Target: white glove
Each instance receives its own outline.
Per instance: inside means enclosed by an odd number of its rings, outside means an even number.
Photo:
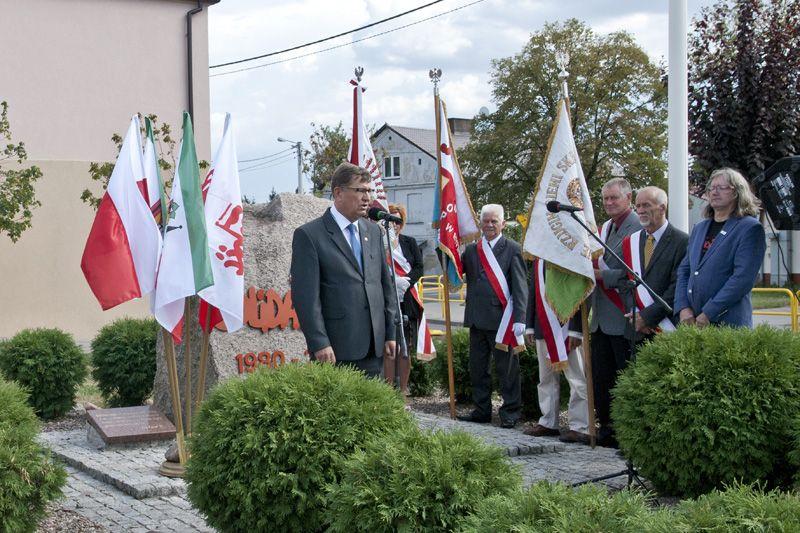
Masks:
[[[526,330],[526,325],[523,323],[514,323],[513,326],[513,334],[517,337],[524,335],[524,334]]]
[[[396,279],[396,284],[397,294],[398,300],[402,301],[405,293],[410,287],[410,281],[408,277],[401,277],[397,276]]]

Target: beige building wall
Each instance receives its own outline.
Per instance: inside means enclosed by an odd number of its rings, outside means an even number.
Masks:
[[[0,99],[8,102],[13,141],[25,141],[29,159],[27,164],[37,164],[44,173],[36,188],[42,206],[34,211],[33,225],[16,244],[0,234],[0,338],[7,337],[26,327],[59,327],[73,334],[78,341],[89,341],[101,326],[120,316],[148,316],[148,303],[141,301],[130,302],[103,313],[80,271],[80,258],[95,212],[80,200],[81,191],[90,186],[88,163],[114,160],[117,151],[110,138],[113,133],[125,134],[132,113],[153,113],[172,125],[176,140],[180,140],[180,113],[188,107],[186,36],[186,14],[197,2],[165,0],[0,0],[0,45],[4,56],[0,77]],[[203,12],[193,16],[194,110],[195,134],[199,158],[210,159],[207,4]]]

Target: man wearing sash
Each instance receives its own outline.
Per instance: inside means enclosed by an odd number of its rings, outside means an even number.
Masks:
[[[503,402],[499,410],[501,427],[513,428],[519,420],[521,408],[521,390],[518,353],[524,349],[525,316],[527,300],[526,271],[520,245],[501,236],[505,223],[503,206],[495,204],[486,204],[481,210],[481,226],[482,236],[479,242],[468,245],[462,255],[462,262],[467,284],[466,305],[464,316],[464,326],[470,329],[470,373],[475,409],[468,415],[458,417],[462,420],[480,423],[490,423],[492,411],[490,361],[494,356]]]
[[[668,200],[666,192],[657,187],[651,186],[640,189],[636,195],[635,207],[643,229],[632,234],[623,240],[623,260],[667,303],[673,305],[677,280],[677,270],[687,251],[688,235],[670,224],[666,218]],[[647,290],[638,286],[635,295],[637,309],[636,322],[632,326],[636,329],[637,342],[642,342],[660,331],[671,331],[675,329],[672,318],[664,307],[656,302]]]
[[[539,407],[542,414],[537,423],[533,426],[524,430],[525,434],[538,437],[547,436],[557,436],[563,442],[589,443],[589,420],[586,379],[580,348],[582,341],[582,330],[580,310],[567,323],[561,327],[543,295],[544,268],[540,264],[541,260],[537,258],[534,262],[535,271],[531,278],[526,321],[526,336],[529,345],[535,343],[538,360],[539,383],[537,387]],[[569,429],[562,434],[559,428],[560,402],[560,370],[563,370],[570,388],[570,397],[568,407],[568,419]],[[544,332],[552,325],[550,336],[555,346],[548,346],[548,335]],[[566,352],[566,361],[561,360],[557,355],[553,357],[559,350]],[[551,331],[557,327],[561,331]]]
[[[598,441],[599,445],[616,446],[610,415],[611,390],[615,386],[618,372],[624,369],[630,356],[630,340],[625,335],[628,319],[624,316],[626,308],[617,289],[626,276],[625,268],[607,251],[599,260],[594,272],[598,284],[592,294],[591,349],[595,407],[599,424]],[[613,178],[604,184],[602,191],[604,209],[609,218],[601,228],[600,235],[604,242],[621,257],[623,238],[641,229],[638,215],[631,208],[632,190],[629,182],[623,178]]]

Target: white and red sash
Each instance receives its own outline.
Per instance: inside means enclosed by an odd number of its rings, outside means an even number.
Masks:
[[[623,314],[626,313],[625,306],[618,291],[613,288],[606,288],[601,278],[596,280],[597,286],[604,292],[607,297]],[[610,218],[602,225],[600,233],[600,239],[606,244],[613,222]],[[595,267],[602,271],[609,269],[602,256],[601,255],[599,258],[593,261]]]
[[[513,332],[513,323],[512,319],[513,307],[513,300],[504,274],[492,250],[484,236],[477,242],[477,249],[479,260],[487,276],[489,282],[504,309],[495,340],[497,348],[504,351],[512,351],[516,353],[525,349],[523,336],[515,336]]]
[[[624,261],[640,278],[644,275],[639,253],[640,245],[640,240],[643,230],[639,230],[623,239],[622,248]],[[654,300],[648,291],[642,285],[637,285],[635,293],[635,299],[637,306],[637,310],[640,311],[653,304]],[[657,326],[663,331],[675,331],[675,326],[668,318],[664,318]],[[632,275],[628,274],[629,279],[635,279]]]
[[[414,299],[420,310],[420,316],[416,338],[416,356],[418,360],[429,361],[436,357],[436,352],[428,326],[423,304],[419,296],[415,285],[411,285],[408,290]],[[396,275],[407,277],[411,270],[411,265],[404,256],[399,245],[392,249],[393,262]]]
[[[568,363],[568,322],[562,325],[559,321],[556,314],[545,298],[545,277],[544,272],[545,262],[539,258],[534,258],[534,280],[536,315],[539,321],[547,348],[550,364],[554,369],[565,368]]]

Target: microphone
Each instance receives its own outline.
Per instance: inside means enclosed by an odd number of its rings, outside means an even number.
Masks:
[[[563,204],[555,200],[553,200],[546,203],[547,210],[552,213],[565,212],[573,213],[576,212],[583,211],[583,209],[575,206]]]
[[[383,209],[376,207],[372,207],[368,209],[368,218],[374,221],[380,221],[384,220],[398,224],[402,224],[403,223],[402,219],[398,216],[389,213]]]

